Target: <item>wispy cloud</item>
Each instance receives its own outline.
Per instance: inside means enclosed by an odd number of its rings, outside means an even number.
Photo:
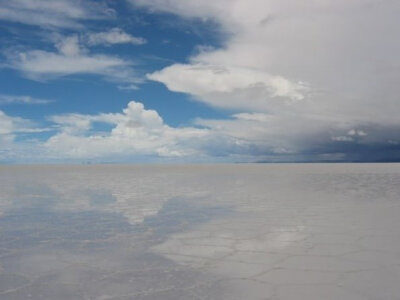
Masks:
[[[41,128],[34,123],[33,121],[19,117],[11,116],[0,110],[0,136],[4,139],[8,139],[12,140],[17,133],[30,133],[48,131],[48,128]]]
[[[5,104],[46,104],[54,102],[54,100],[45,99],[39,98],[35,98],[30,96],[22,95],[14,95],[0,94],[0,105]]]
[[[8,67],[16,70],[20,72],[26,77],[34,80],[43,81],[76,74],[90,74],[99,75],[109,80],[121,83],[130,84],[137,84],[143,80],[137,77],[132,67],[132,62],[113,55],[93,54],[81,43],[77,35],[73,35],[66,37],[60,37],[55,43],[56,51],[30,50],[25,51],[13,50],[8,50],[6,53]]]
[[[88,45],[92,46],[95,45],[105,45],[107,46],[115,44],[128,44],[141,45],[146,43],[146,39],[139,37],[135,37],[119,28],[114,28],[106,32],[90,33],[87,36]]]
[[[77,28],[82,27],[81,21],[86,20],[108,18],[114,15],[114,11],[108,7],[103,1],[90,1],[68,0],[54,0],[50,1],[34,0],[14,0],[12,1],[3,1],[0,7],[0,19],[3,20],[44,27],[63,28]]]
[[[50,128],[40,127],[34,122],[28,119],[14,116],[11,116],[0,110],[0,162],[20,161],[26,159],[27,161],[31,161],[45,154],[46,149],[43,146],[39,141],[27,140],[20,141],[15,138],[21,135],[30,135],[53,130]]]

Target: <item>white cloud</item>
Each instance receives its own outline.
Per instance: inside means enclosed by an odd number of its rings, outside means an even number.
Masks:
[[[82,27],[79,21],[86,20],[104,18],[108,18],[114,14],[113,10],[109,8],[101,2],[70,0],[54,0],[50,1],[34,0],[14,0],[12,1],[3,1],[0,7],[0,19],[20,23],[45,27],[66,28],[77,28]]]
[[[189,127],[181,128],[174,128],[166,125],[156,111],[152,110],[146,110],[142,104],[137,102],[131,101],[122,113],[109,113],[94,115],[88,115],[74,114],[54,116],[49,119],[60,127],[60,132],[49,139],[45,144],[49,152],[49,155],[66,158],[85,158],[108,157],[114,155],[122,157],[142,155],[157,156],[177,157],[193,155],[199,151],[193,147],[192,141],[204,137],[208,134],[208,130]],[[89,132],[95,122],[113,124],[113,129],[109,132],[103,133]]]
[[[351,142],[355,140],[351,137],[347,136],[336,136],[331,138],[333,139],[331,140],[335,141],[346,142]]]
[[[265,72],[255,69],[236,67],[231,67],[214,65],[194,64],[189,65],[179,64],[175,64],[160,71],[147,75],[149,79],[164,83],[171,91],[182,92],[192,94],[202,101],[206,102],[212,105],[228,108],[241,108],[250,106],[253,108],[265,109],[270,99],[275,98],[281,98],[292,101],[302,100],[308,89],[304,83],[294,83],[280,76],[273,76]],[[237,98],[234,94],[248,94],[253,96],[252,103],[247,99]]]
[[[360,137],[368,135],[367,134],[367,133],[361,130],[358,130],[352,129],[348,131],[347,135],[352,136],[360,136]]]
[[[20,71],[30,78],[37,79],[57,77],[73,74],[77,74],[81,73],[85,74],[106,74],[112,72],[114,68],[125,66],[126,64],[123,60],[115,57],[103,55],[84,55],[68,56],[61,53],[56,53],[39,50],[34,50],[15,54],[10,61],[12,67]]]
[[[47,99],[35,98],[30,96],[22,95],[12,95],[0,94],[0,105],[5,104],[46,104],[54,102],[55,101]]]
[[[105,19],[115,16],[115,11],[107,6],[107,1],[77,0],[55,0],[51,1],[31,0],[17,0],[6,2],[0,6],[0,20],[40,26],[52,30],[47,35],[54,44],[55,51],[36,49],[29,49],[16,46],[3,50],[6,60],[0,67],[6,67],[18,70],[26,77],[30,79],[41,81],[77,74],[94,74],[103,76],[107,80],[118,83],[121,88],[130,89],[137,88],[138,84],[144,81],[143,76],[138,76],[132,67],[133,61],[109,54],[91,53],[87,47],[102,44],[108,45],[122,43],[142,44],[147,41],[142,38],[133,36],[118,28],[114,28],[106,32],[94,33],[84,33],[88,27],[85,21]],[[77,33],[68,36],[61,36],[61,29],[67,29]],[[42,30],[39,34],[46,36],[46,32]]]
[[[38,127],[35,123],[29,120],[18,117],[10,116],[0,110],[0,161],[14,159],[20,159],[27,153],[31,152],[33,148],[28,146],[28,147],[18,145],[15,141],[16,136],[19,134],[30,134],[39,132],[48,131],[48,128],[42,128]]]
[[[146,40],[144,38],[138,37],[133,36],[125,32],[119,28],[114,28],[106,32],[92,33],[88,34],[87,39],[89,45],[99,45],[103,44],[105,45],[120,44],[124,44],[128,43],[136,45],[141,45],[146,43]]]
[[[60,54],[62,54],[66,56],[77,56],[84,52],[86,52],[84,48],[79,44],[79,40],[77,35],[73,35],[68,37],[60,39],[56,42],[55,46],[58,50]]]
[[[16,139],[20,135],[31,135],[37,133],[52,130],[48,128],[42,128],[38,126],[30,120],[18,117],[8,115],[4,112],[0,110],[0,162],[31,162],[40,157],[46,155],[45,150],[40,142],[27,139],[22,141]]]
[[[115,56],[99,54],[92,54],[81,44],[77,35],[73,35],[68,37],[59,37],[55,44],[58,52],[53,52],[40,50],[16,51],[8,51],[6,55],[8,59],[8,67],[15,69],[19,71],[28,78],[36,80],[46,80],[74,74],[92,74],[101,75],[110,80],[118,82],[123,82],[127,84],[135,84],[143,81],[136,76],[132,68],[132,62],[123,59]]]
[[[17,133],[32,132],[44,131],[42,130],[44,129],[36,128],[35,129],[34,123],[29,120],[18,117],[13,117],[8,115],[2,111],[0,109],[0,135],[12,137]]]
[[[139,88],[140,87],[136,84],[135,84],[129,83],[131,84],[119,85],[117,87],[118,89],[123,90],[138,90]]]
[[[4,136],[7,135],[11,135],[14,131],[16,126],[15,123],[21,119],[15,119],[11,117],[6,115],[3,111],[0,111],[0,135]]]

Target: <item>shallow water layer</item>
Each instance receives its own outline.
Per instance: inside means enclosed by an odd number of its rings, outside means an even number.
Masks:
[[[240,164],[234,165],[166,165],[130,166],[108,165],[78,166],[0,166],[0,299],[241,299],[311,300],[316,299],[400,299],[400,164]]]

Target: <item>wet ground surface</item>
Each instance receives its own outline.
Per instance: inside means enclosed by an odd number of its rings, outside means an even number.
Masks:
[[[400,164],[321,164],[273,165],[259,164],[255,165],[142,166],[0,166],[0,299],[252,299],[297,300],[328,299],[400,299]]]

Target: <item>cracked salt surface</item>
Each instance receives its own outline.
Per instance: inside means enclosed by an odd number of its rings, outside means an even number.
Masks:
[[[149,300],[164,299],[268,299],[277,300],[350,299],[393,300],[400,299],[400,164],[259,164],[258,165],[136,166],[0,166],[0,299],[128,299]]]

